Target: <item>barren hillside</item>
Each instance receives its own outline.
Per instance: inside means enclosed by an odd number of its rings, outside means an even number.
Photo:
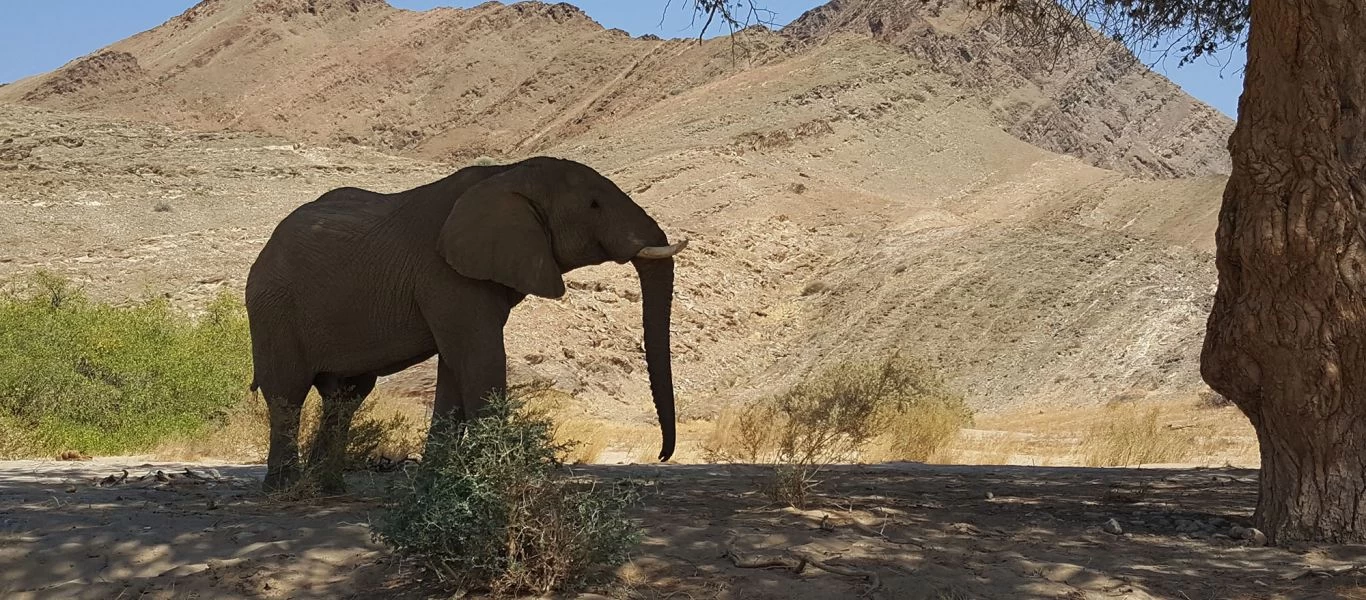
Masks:
[[[482,155],[521,156],[592,134],[599,128],[744,70],[798,58],[835,36],[870,49],[886,46],[915,59],[916,68],[945,76],[950,85],[941,92],[991,113],[993,124],[1030,143],[1129,174],[1169,177],[1223,173],[1228,162],[1223,146],[1232,122],[1138,64],[1124,48],[1110,43],[1050,68],[1053,58],[1024,50],[999,23],[959,9],[940,11],[916,1],[843,0],[815,9],[779,33],[747,29],[739,52],[727,38],[704,42],[632,38],[619,30],[606,30],[570,4],[490,2],[468,10],[442,8],[421,12],[394,9],[381,0],[205,0],[182,15],[50,73],[0,88],[0,100],[169,123],[198,130],[251,130],[314,143],[355,142],[411,156],[459,161]],[[839,93],[837,89],[813,90],[813,98]]]
[[[1085,86],[1086,78],[974,80],[907,46],[840,30],[879,4],[852,1],[808,15],[782,35],[752,31],[748,44],[763,60],[733,69],[728,42],[690,43],[634,39],[602,28],[566,5],[486,5],[470,10],[397,11],[378,1],[207,0],[178,18],[50,74],[0,89],[0,197],[11,217],[0,233],[0,279],[46,268],[69,274],[106,299],[162,292],[191,307],[219,288],[241,291],[248,266],[277,221],[295,206],[343,184],[390,192],[440,178],[479,153],[515,158],[542,152],[585,161],[614,179],[673,233],[695,240],[680,262],[673,340],[682,417],[706,417],[727,401],[781,389],[812,367],[895,349],[936,360],[984,411],[1050,402],[1083,404],[1138,394],[1189,394],[1204,389],[1197,372],[1199,345],[1214,283],[1211,245],[1222,177],[1147,178],[1217,170],[1222,145],[1201,141],[1227,125],[1157,77],[1122,73],[1123,85]],[[604,418],[653,419],[639,342],[639,294],[630,268],[612,265],[575,271],[562,301],[529,300],[514,313],[508,332],[512,375],[548,377]],[[1093,118],[1043,92],[1087,89],[1092,106],[1124,107],[1143,83],[1167,98],[1113,140],[1087,137]],[[1091,140],[1074,148],[1054,148],[1012,126],[1001,100],[1035,92],[1021,124],[1053,109],[1070,118],[1037,131]],[[430,364],[388,381],[387,386],[430,391]],[[1180,106],[1205,133],[1192,137],[1171,133]],[[883,26],[882,36],[896,41],[900,28]],[[1156,139],[1174,139],[1163,156]]]
[[[935,3],[907,2],[903,0],[837,0],[814,9],[783,29],[783,34],[806,45],[840,34],[867,36],[894,46],[948,77],[964,96],[992,114],[993,122],[1023,140],[1052,151],[1077,156],[1094,165],[1122,172],[1170,177],[1227,173],[1230,166],[1225,144],[1232,131],[1232,121],[1209,106],[1189,96],[1164,77],[1149,70],[1123,46],[1096,35],[1096,45],[1062,53],[1003,18],[950,3],[946,9]]]

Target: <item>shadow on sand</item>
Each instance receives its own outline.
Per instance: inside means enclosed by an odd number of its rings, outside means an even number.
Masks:
[[[1214,599],[1366,597],[1366,582],[1357,574],[1307,575],[1306,570],[1366,562],[1366,549],[1355,547],[1280,549],[1259,547],[1228,535],[1234,526],[1246,526],[1256,499],[1256,472],[1230,469],[1118,469],[993,466],[954,466],[893,463],[835,467],[825,473],[813,504],[802,511],[770,501],[759,489],[770,469],[759,465],[643,465],[575,467],[576,474],[592,479],[635,479],[646,493],[638,514],[648,536],[634,557],[600,592],[622,598],[1139,598]],[[418,573],[389,557],[371,537],[368,522],[380,509],[383,486],[394,474],[352,473],[350,495],[299,502],[274,502],[259,492],[260,465],[216,465],[217,477],[136,480],[146,473],[183,471],[186,465],[102,460],[89,462],[24,461],[0,463],[0,590],[6,598],[340,598],[408,597],[421,589]],[[876,581],[815,569],[739,568],[724,555],[728,543],[745,556],[781,556],[794,551],[844,569],[877,574]],[[126,467],[130,479],[104,488],[95,482]],[[1101,529],[1112,518],[1124,531],[1118,536]],[[202,475],[209,465],[188,465]]]

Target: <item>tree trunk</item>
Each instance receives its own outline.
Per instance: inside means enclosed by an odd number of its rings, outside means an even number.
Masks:
[[[1223,198],[1217,234],[1218,287],[1202,354],[1202,376],[1212,387],[1232,401],[1248,416],[1259,436],[1262,469],[1255,520],[1274,544],[1295,541],[1366,542],[1366,231],[1366,84],[1366,0],[1252,0],[1247,65],[1238,123],[1229,144],[1234,167]]]

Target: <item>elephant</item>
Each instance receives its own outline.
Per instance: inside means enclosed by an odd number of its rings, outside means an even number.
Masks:
[[[323,491],[343,492],[342,457],[353,416],[378,379],[437,356],[437,377],[429,437],[443,423],[458,423],[475,417],[490,397],[507,391],[504,328],[511,310],[529,295],[555,299],[565,295],[564,273],[589,265],[632,262],[640,281],[645,353],[651,392],[663,437],[659,460],[668,461],[675,447],[675,412],[669,335],[674,279],[674,255],[686,247],[688,239],[671,244],[661,226],[615,184],[587,165],[556,157],[538,156],[508,164],[465,167],[437,181],[397,193],[380,193],[354,187],[336,188],[295,209],[278,223],[249,270],[245,293],[253,362],[252,392],[265,396],[270,428],[265,490],[289,489],[303,477],[298,442],[301,409],[311,387],[322,397],[322,419],[306,463]]]

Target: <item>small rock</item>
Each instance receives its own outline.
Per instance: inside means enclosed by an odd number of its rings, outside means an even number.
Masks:
[[[1123,535],[1123,530],[1119,523],[1115,518],[1110,518],[1102,527],[1103,531],[1112,535]]]
[[[989,500],[990,500],[994,499],[994,495],[991,491],[987,491],[985,494],[985,498]]]
[[[1243,539],[1251,542],[1253,546],[1261,547],[1266,545],[1268,541],[1266,535],[1256,528],[1247,528],[1243,534]]]
[[[1242,539],[1247,529],[1241,526],[1235,525],[1229,529],[1229,536],[1235,539]]]

